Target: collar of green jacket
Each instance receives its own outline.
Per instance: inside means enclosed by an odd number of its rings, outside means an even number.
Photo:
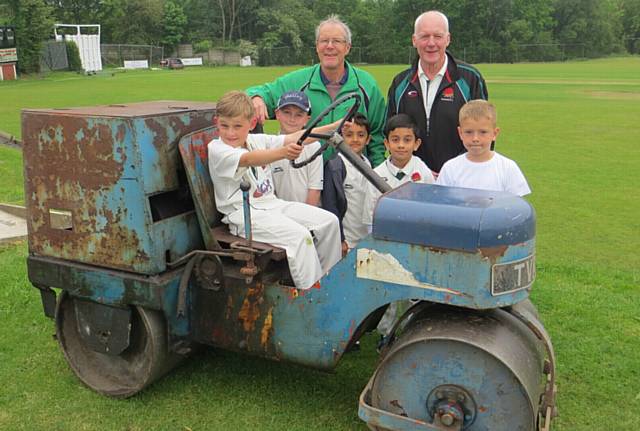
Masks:
[[[345,70],[346,80],[344,75],[340,82],[342,86],[339,95],[347,91],[358,91],[358,78],[355,70],[349,62],[345,61]],[[325,83],[322,77],[321,68],[320,64],[314,65],[308,85],[311,90],[327,92]]]

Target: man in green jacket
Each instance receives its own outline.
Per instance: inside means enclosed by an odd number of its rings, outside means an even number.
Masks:
[[[269,118],[274,118],[274,112],[280,97],[284,92],[297,90],[306,92],[311,103],[311,115],[313,119],[336,99],[348,93],[357,92],[361,97],[361,105],[359,109],[368,119],[371,126],[371,141],[367,147],[366,155],[374,167],[383,162],[385,151],[382,132],[386,118],[386,109],[383,96],[374,78],[367,72],[351,65],[344,59],[351,49],[351,32],[348,26],[335,15],[331,15],[316,27],[316,50],[319,60],[319,64],[288,73],[272,82],[247,89],[247,94],[251,97],[260,123]],[[324,118],[320,125],[331,123],[344,116],[352,104],[347,102],[335,109],[333,113]],[[326,160],[332,156],[333,149],[329,148],[323,155]]]

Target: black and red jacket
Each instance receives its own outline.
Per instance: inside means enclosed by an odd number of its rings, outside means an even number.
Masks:
[[[447,69],[439,87],[431,109],[429,124],[427,122],[420,83],[418,75],[418,60],[408,69],[398,74],[393,80],[388,92],[387,105],[387,119],[396,114],[403,113],[411,116],[419,130],[422,144],[414,154],[422,159],[432,171],[439,172],[443,164],[450,159],[466,151],[457,132],[459,110],[467,101],[475,99],[488,99],[487,87],[483,78],[477,69],[463,62],[457,62],[451,54],[447,52],[448,60]]]

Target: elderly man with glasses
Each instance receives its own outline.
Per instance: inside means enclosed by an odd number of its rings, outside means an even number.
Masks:
[[[274,118],[274,113],[280,96],[287,91],[302,91],[306,93],[311,103],[311,115],[312,119],[336,99],[354,91],[361,95],[362,101],[359,111],[367,117],[371,126],[371,141],[367,147],[366,155],[374,167],[386,159],[382,133],[385,119],[385,102],[377,83],[369,73],[350,64],[344,59],[351,49],[351,32],[348,26],[333,14],[320,23],[316,29],[316,50],[319,60],[319,64],[288,73],[272,82],[248,88],[247,93],[252,99],[260,123],[269,118]],[[335,110],[319,124],[329,124],[345,115],[351,104],[347,102]],[[334,149],[330,148],[324,153],[325,160],[331,157]]]

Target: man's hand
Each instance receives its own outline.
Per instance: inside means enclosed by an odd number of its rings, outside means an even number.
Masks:
[[[284,143],[286,144],[282,147],[285,149],[286,153],[285,158],[290,160],[294,160],[298,158],[302,151],[303,147],[302,145],[298,145],[297,142]]]
[[[265,120],[268,119],[268,110],[266,105],[263,99],[259,96],[254,96],[251,100],[255,111],[257,120],[260,124],[264,124]]]

